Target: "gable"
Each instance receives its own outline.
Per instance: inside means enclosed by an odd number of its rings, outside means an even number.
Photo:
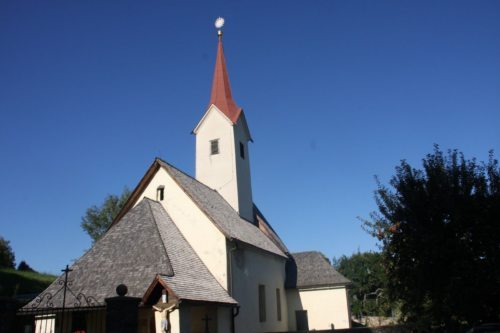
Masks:
[[[212,129],[216,129],[220,127],[221,123],[226,125],[233,126],[234,124],[216,105],[212,104],[205,113],[201,119],[195,127],[192,132],[194,134],[198,134],[199,130],[208,123],[209,125],[212,124]]]
[[[161,163],[157,162],[160,167],[151,176],[145,185],[140,188],[141,193],[136,198],[136,204],[144,198],[148,198],[153,200],[157,200],[157,189],[160,187],[164,188],[164,200],[159,202],[164,208],[177,226],[185,239],[190,243],[194,250],[204,263],[214,275],[219,283],[225,287],[227,284],[227,267],[226,244],[226,237],[219,229],[193,201],[180,185],[176,181]]]
[[[161,168],[169,175],[169,179],[173,180],[177,186],[177,193],[179,188],[184,193],[184,197],[189,199],[195,206],[194,210],[201,211],[210,222],[229,240],[235,239],[270,253],[286,258],[287,256],[264,232],[254,225],[243,219],[239,215],[218,192],[197,181],[197,180],[158,158],[156,158],[154,162],[150,167],[135,189],[111,226],[115,225],[120,217],[124,215],[142,196],[143,198],[147,187],[154,188],[151,182]],[[171,193],[166,188],[166,194]],[[168,204],[166,208],[170,215]],[[173,221],[177,223],[176,217]],[[148,193],[153,193],[150,189]],[[166,204],[170,201],[166,199]]]
[[[208,126],[208,130],[215,133],[218,131],[225,129],[223,125],[237,126],[235,127],[240,128],[246,140],[253,141],[250,132],[243,110],[241,110],[239,115],[236,121],[234,122],[225,115],[217,106],[212,104],[205,113],[193,130],[192,133],[196,135],[198,134],[202,127]]]

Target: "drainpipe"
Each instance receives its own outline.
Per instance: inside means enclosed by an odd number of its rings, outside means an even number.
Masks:
[[[231,321],[231,332],[234,333],[235,333],[235,319],[238,315],[239,314],[240,306],[237,305],[237,306],[231,308],[231,316],[232,314]],[[236,312],[234,311],[236,308]]]
[[[228,291],[230,296],[232,297],[233,295],[233,275],[232,264],[233,252],[237,250],[238,248],[237,244],[236,243],[232,238],[231,240],[229,252],[228,269],[229,273],[228,286]],[[235,317],[238,316],[239,312],[239,306],[236,306],[231,308],[231,333],[235,333]],[[236,313],[234,310],[236,307]]]

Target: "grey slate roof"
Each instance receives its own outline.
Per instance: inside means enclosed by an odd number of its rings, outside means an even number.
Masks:
[[[287,262],[286,269],[287,276],[286,287],[289,288],[312,288],[316,287],[345,286],[352,282],[335,270],[322,253],[314,251],[308,251],[310,252],[291,253],[291,259]]]
[[[87,297],[91,296],[97,301],[97,305],[104,305],[104,298],[116,296],[116,286],[123,283],[129,288],[127,296],[142,297],[154,279],[158,275],[162,275],[170,287],[180,298],[223,303],[236,303],[216,280],[197,256],[160,204],[149,199],[145,199],[132,209],[114,226],[87,252],[70,267],[73,271],[69,274],[69,278],[72,282],[70,288],[74,294],[82,293]],[[53,307],[62,307],[62,296],[61,287],[56,280],[43,292],[52,294]],[[75,306],[76,298],[67,293],[66,307]],[[23,308],[28,309],[37,304],[35,299]],[[49,307],[44,299],[38,308]],[[81,306],[88,305],[82,302]]]
[[[234,239],[286,258],[285,253],[269,238],[257,227],[252,223],[241,218],[237,212],[232,207],[219,193],[162,160],[157,159],[160,164],[174,179],[215,224],[227,238]]]

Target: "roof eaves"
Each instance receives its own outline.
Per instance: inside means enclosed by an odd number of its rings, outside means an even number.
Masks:
[[[286,253],[281,254],[279,253],[273,252],[246,242],[234,237],[230,237],[229,240],[234,242],[243,244],[245,246],[261,251],[265,253],[270,254],[277,256],[286,260],[288,257]]]

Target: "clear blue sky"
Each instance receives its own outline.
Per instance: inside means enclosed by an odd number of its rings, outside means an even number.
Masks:
[[[79,224],[88,206],[101,203],[106,194],[120,193],[125,185],[133,189],[157,155],[190,174],[194,174],[194,138],[190,133],[207,107],[215,58],[217,37],[213,23],[217,16],[226,17],[224,47],[235,101],[244,109],[255,141],[250,148],[254,200],[292,251],[319,249],[329,257],[376,249],[376,242],[362,230],[357,216],[367,217],[374,208],[375,174],[386,184],[400,160],[405,158],[416,167],[436,142],[444,149],[457,148],[470,157],[486,160],[490,148],[500,154],[500,1],[198,1],[0,1],[0,235],[10,241],[18,262],[23,260],[39,271],[56,272],[81,255],[92,243]]]

